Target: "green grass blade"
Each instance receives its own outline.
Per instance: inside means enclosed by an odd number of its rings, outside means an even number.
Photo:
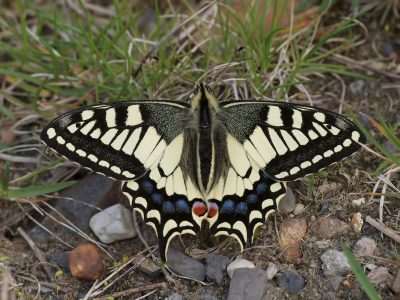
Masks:
[[[353,271],[353,272],[363,288],[365,292],[371,300],[379,300],[381,299],[379,295],[367,277],[362,268],[357,261],[349,249],[342,243],[341,246],[346,256]]]
[[[10,167],[9,162],[6,162],[5,167],[3,179],[2,186],[2,190],[4,195],[7,195],[8,193],[9,184],[10,172]]]
[[[67,182],[59,183],[45,185],[28,187],[26,188],[22,188],[13,190],[9,190],[9,198],[25,198],[52,193],[68,187],[76,183],[76,181],[71,181]]]
[[[33,178],[39,174],[47,170],[61,162],[65,160],[65,159],[66,158],[62,157],[54,161],[46,166],[42,168],[41,169],[34,172],[25,177],[24,177],[17,181],[20,183],[25,181],[31,178]]]
[[[397,158],[388,152],[379,142],[375,140],[369,132],[361,123],[354,114],[347,106],[346,109],[353,120],[356,124],[371,142],[383,153],[391,160],[396,164],[400,167],[400,163]]]
[[[400,261],[400,255],[398,253],[392,252],[391,253],[395,258],[396,260]]]
[[[308,176],[309,181],[308,184],[307,194],[307,198],[310,199],[312,195],[314,183],[315,179],[313,175],[309,175],[311,176]]]
[[[0,105],[0,112],[2,113],[9,118],[13,120],[15,120],[15,117],[10,110],[5,107],[4,105]]]

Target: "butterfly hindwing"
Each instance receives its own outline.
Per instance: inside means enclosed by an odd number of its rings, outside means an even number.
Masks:
[[[362,147],[356,142],[365,143],[365,137],[358,127],[348,119],[338,114],[325,110],[308,106],[280,102],[258,101],[229,101],[221,104],[224,114],[228,115],[226,128],[244,147],[247,151],[272,179],[282,181],[292,181],[309,174],[314,173],[358,151]]]
[[[242,250],[246,244],[252,244],[255,230],[265,222],[270,214],[276,210],[279,202],[286,192],[286,187],[285,183],[272,180],[246,151],[242,145],[231,135],[227,133],[226,138],[227,151],[226,152],[227,159],[222,159],[216,156],[216,160],[228,162],[229,166],[223,169],[228,170],[218,180],[208,195],[207,200],[209,208],[207,221],[208,220],[210,224],[210,233],[216,235],[226,235],[231,236],[237,239],[240,245]]]
[[[191,140],[190,131],[185,131],[180,134],[167,146],[165,150],[150,167],[147,173],[141,178],[135,181],[123,182],[122,191],[129,199],[135,210],[139,212],[146,223],[154,228],[158,238],[160,255],[162,261],[166,262],[166,254],[170,240],[176,235],[188,233],[193,234],[197,234],[200,229],[202,219],[206,217],[207,207],[203,195],[199,190],[193,173],[196,168],[194,160],[183,159],[193,150],[187,143]]]
[[[88,106],[74,110],[59,117],[46,126],[41,135],[42,142],[67,158],[83,166],[117,180],[131,180],[140,177],[158,157],[179,133],[183,132],[184,124],[187,120],[187,107],[185,103],[170,101],[128,101]]]

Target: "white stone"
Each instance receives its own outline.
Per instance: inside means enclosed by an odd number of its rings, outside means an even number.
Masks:
[[[268,280],[271,280],[276,274],[278,270],[276,265],[274,263],[270,262],[269,263],[266,273],[267,271]]]
[[[232,262],[232,263],[228,265],[227,269],[227,273],[230,278],[232,279],[234,271],[239,268],[255,268],[255,265],[251,262],[245,259],[241,258],[237,258],[237,259]]]
[[[104,243],[111,243],[117,240],[122,240],[132,238],[137,236],[137,233],[134,227],[132,217],[133,219],[132,211],[126,208],[122,204],[117,204],[98,213],[91,218],[89,223],[90,227],[99,239]]]
[[[361,197],[361,198],[353,200],[352,201],[353,205],[355,206],[359,206],[363,204],[365,204],[365,198]]]
[[[301,203],[297,203],[293,212],[294,215],[298,215],[302,214],[305,210],[305,208],[303,204]]]

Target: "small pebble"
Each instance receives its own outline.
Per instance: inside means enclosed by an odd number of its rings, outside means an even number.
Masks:
[[[69,270],[68,255],[71,252],[54,252],[49,262],[57,266],[67,268],[65,269]]]
[[[215,282],[219,285],[223,278],[223,273],[227,268],[229,264],[229,258],[223,255],[217,254],[209,254],[206,258],[206,276],[209,281]]]
[[[160,267],[159,267],[148,259],[145,259],[140,265],[138,268],[138,269],[148,275],[160,270]],[[136,264],[142,261],[143,258],[142,257],[138,257],[134,259],[134,263]]]
[[[351,287],[350,282],[348,280],[344,280],[342,283],[343,285],[346,289],[350,289]]]
[[[355,213],[353,216],[352,221],[352,225],[355,232],[361,232],[363,224],[362,216],[361,213]]]
[[[122,240],[132,238],[138,235],[137,234],[133,224],[132,215],[132,211],[120,204],[116,204],[98,213],[91,218],[89,224],[91,228],[98,238],[104,243],[111,243],[117,240]]]
[[[278,206],[278,210],[283,213],[288,213],[293,211],[295,207],[296,203],[296,199],[292,190],[290,187],[287,187],[287,191],[285,195],[279,202]]]
[[[228,276],[232,279],[234,273],[236,269],[241,268],[255,268],[255,265],[251,262],[245,259],[241,258],[236,258],[233,262],[229,264],[227,268],[227,272]]]
[[[303,213],[304,213],[305,209],[304,205],[301,203],[297,203],[293,212],[294,215],[299,215]]]
[[[386,43],[384,44],[383,44],[381,49],[383,54],[383,55],[388,56],[394,52],[394,48],[393,48],[392,44]]]
[[[74,277],[79,279],[94,280],[98,279],[104,270],[104,266],[101,258],[99,253],[97,249],[94,245],[90,244],[84,244],[79,246],[68,254],[68,260],[71,273]]]
[[[323,202],[321,205],[321,207],[320,214],[324,215],[324,214],[328,213],[331,205],[331,202],[327,201],[328,202]]]
[[[375,241],[371,238],[367,237],[363,237],[357,241],[354,247],[352,252],[355,254],[360,255],[373,255],[377,247],[377,245]]]
[[[183,296],[177,293],[172,294],[170,297],[166,298],[169,300],[183,300]]]
[[[169,246],[167,256],[168,258],[167,265],[171,270],[179,275],[195,279],[202,282],[205,278],[206,267],[202,263],[197,260],[192,258],[185,254],[170,247]]]
[[[367,276],[371,283],[374,284],[378,284],[383,282],[389,279],[389,275],[390,275],[387,269],[383,267],[378,267],[370,272]]]
[[[351,268],[347,258],[344,253],[339,251],[330,249],[326,251],[326,252],[322,254],[321,259],[323,262],[322,268],[324,273],[325,277],[342,276],[346,276],[351,273]]]
[[[276,265],[274,263],[270,262],[268,266],[267,271],[266,270],[267,274],[268,280],[271,280],[276,274],[278,270]]]
[[[227,300],[257,299],[262,299],[264,292],[265,287],[267,280],[267,274],[263,269],[259,268],[238,268],[234,273],[231,281],[229,287],[228,295]],[[202,299],[201,297],[198,299]]]
[[[344,222],[340,220],[328,217],[326,218],[321,218],[314,223],[313,227],[313,231],[314,233],[318,238],[327,239],[340,236],[345,234],[349,232],[350,228],[350,226]]]
[[[334,290],[337,291],[339,288],[340,283],[343,281],[344,277],[338,276],[332,276],[334,277],[330,277],[327,279],[328,281],[331,285]]]
[[[355,79],[349,86],[349,90],[354,94],[363,95],[365,90],[365,80],[361,79]]]
[[[305,236],[307,229],[307,224],[305,219],[290,218],[284,220],[281,225],[279,231],[279,235],[280,239],[279,248],[283,255],[284,259],[291,262],[295,262],[299,258],[302,256],[302,251],[301,246],[303,242],[302,238]]]
[[[400,267],[397,272],[397,275],[392,285],[392,289],[396,294],[400,294]]]
[[[352,199],[352,204],[355,206],[359,206],[363,204],[365,204],[365,198],[361,197],[361,198],[353,200]]]
[[[399,150],[394,144],[390,143],[388,143],[388,144],[383,147],[389,152],[389,153],[393,155],[399,152]]]
[[[331,242],[328,240],[322,240],[320,241],[316,241],[315,243],[319,249],[325,249],[330,247],[331,246]]]
[[[278,286],[283,287],[290,292],[293,296],[297,294],[304,288],[306,284],[304,278],[292,272],[288,271],[287,270],[284,274],[277,279],[278,283]]]
[[[374,264],[371,263],[367,264],[364,266],[369,270],[373,270],[377,268],[378,267]]]

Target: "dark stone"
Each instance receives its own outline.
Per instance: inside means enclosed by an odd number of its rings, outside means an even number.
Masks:
[[[267,273],[263,269],[259,268],[237,268],[234,273],[230,285],[227,300],[240,300],[244,299],[253,300],[261,300],[263,296],[265,287],[267,280]]]
[[[51,256],[50,263],[51,263],[57,266],[62,267],[68,270],[69,271],[70,269],[68,261],[68,254],[71,252],[69,251],[67,252],[57,252],[53,253],[52,258]]]
[[[339,288],[340,283],[344,280],[344,277],[338,276],[333,276],[335,277],[331,277],[327,279],[328,281],[331,285],[334,290],[337,291]]]
[[[224,275],[223,273],[226,269],[228,265],[230,262],[228,257],[222,255],[216,254],[209,254],[206,258],[206,276],[209,281],[213,281],[219,284],[222,280]]]
[[[324,214],[328,213],[330,208],[331,202],[327,201],[325,203],[324,201],[321,205],[321,207],[320,214],[324,215]]]
[[[394,154],[398,153],[400,150],[400,149],[397,149],[397,148],[394,144],[390,142],[391,143],[386,144],[384,147],[389,153],[393,155]]]
[[[167,256],[167,266],[173,271],[179,275],[186,277],[195,279],[201,281],[203,281],[205,277],[205,267],[203,264],[179,251],[169,248]]]
[[[289,187],[287,187],[287,191],[286,193],[279,202],[278,206],[278,210],[283,213],[288,213],[293,211],[295,207],[296,203],[296,199],[294,194],[291,188]]]
[[[372,123],[367,117],[361,114],[358,117],[358,119],[363,127],[367,129],[368,131],[372,126],[373,125]],[[367,109],[362,111],[360,111],[364,114],[368,116],[371,116],[372,112],[371,110]]]
[[[94,207],[103,209],[118,203],[121,197],[120,182],[115,181],[99,174],[90,174],[72,186],[60,192],[60,199],[57,199],[52,205],[58,212],[85,233],[89,231],[89,221],[92,215],[99,211]],[[47,215],[41,222],[42,225],[59,237],[63,236],[67,233],[72,234],[76,232],[67,229],[49,217]],[[29,233],[30,237],[41,247],[45,247],[53,237],[39,226],[35,226]],[[56,213],[52,211],[50,213],[54,218],[66,222]],[[67,200],[62,198],[71,198],[76,201]]]
[[[210,295],[207,295],[203,296],[202,300],[220,300],[215,296]]]
[[[178,294],[179,293],[175,293],[173,294],[167,299],[172,300],[183,300],[183,299],[182,295]]]
[[[382,46],[382,53],[386,56],[387,56],[391,55],[394,51],[392,44],[386,43]]]
[[[293,295],[295,295],[301,291],[305,286],[306,284],[305,279],[298,275],[292,272],[288,271],[278,278],[278,286],[283,287]]]

